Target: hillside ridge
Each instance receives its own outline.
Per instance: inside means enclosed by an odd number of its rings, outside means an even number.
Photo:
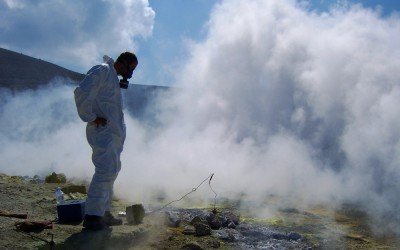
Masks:
[[[0,47],[0,86],[14,90],[35,89],[42,85],[48,84],[52,79],[59,77],[70,79],[74,82],[78,82],[84,78],[84,74],[78,73],[49,62],[9,50]]]

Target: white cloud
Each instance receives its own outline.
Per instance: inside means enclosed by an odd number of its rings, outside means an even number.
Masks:
[[[6,4],[8,8],[13,9],[23,8],[25,5],[24,6],[24,1],[22,0],[3,0],[5,4]]]
[[[42,0],[33,2],[29,1],[15,1],[7,0],[4,7],[0,6],[0,13],[2,24],[0,28],[0,44],[5,47],[69,67],[81,72],[85,72],[105,54],[116,56],[126,50],[136,51],[137,47],[136,38],[150,36],[152,32],[155,13],[151,8],[147,0],[92,1],[56,1]]]

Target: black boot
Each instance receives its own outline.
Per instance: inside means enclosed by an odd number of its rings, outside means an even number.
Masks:
[[[122,225],[123,222],[122,219],[118,219],[113,216],[110,211],[106,211],[104,215],[103,220],[108,226],[111,226]]]
[[[101,230],[109,228],[108,227],[107,223],[102,219],[104,218],[100,216],[90,215],[85,215],[83,225],[84,228],[90,230],[96,230],[94,231]]]

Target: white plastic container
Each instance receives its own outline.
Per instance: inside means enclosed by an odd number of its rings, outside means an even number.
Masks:
[[[55,192],[56,199],[57,205],[64,204],[64,194],[60,187],[58,187]]]

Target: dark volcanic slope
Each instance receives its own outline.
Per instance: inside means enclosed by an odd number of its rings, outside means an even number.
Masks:
[[[80,74],[51,63],[8,50],[0,48],[0,87],[11,89],[17,92],[28,89],[34,89],[47,84],[53,79],[58,77],[69,78],[77,84],[84,78],[85,74]],[[131,115],[137,118],[150,120],[154,119],[156,112],[154,108],[156,104],[156,100],[160,94],[170,89],[169,87],[156,86],[152,85],[147,85],[131,84],[128,89],[123,91],[126,97],[126,107]]]
[[[61,77],[68,78],[74,81],[80,81],[85,75],[74,72],[51,63],[15,52],[0,48],[0,87],[6,87],[14,90],[33,89],[41,85],[47,84],[48,82],[57,77]]]

